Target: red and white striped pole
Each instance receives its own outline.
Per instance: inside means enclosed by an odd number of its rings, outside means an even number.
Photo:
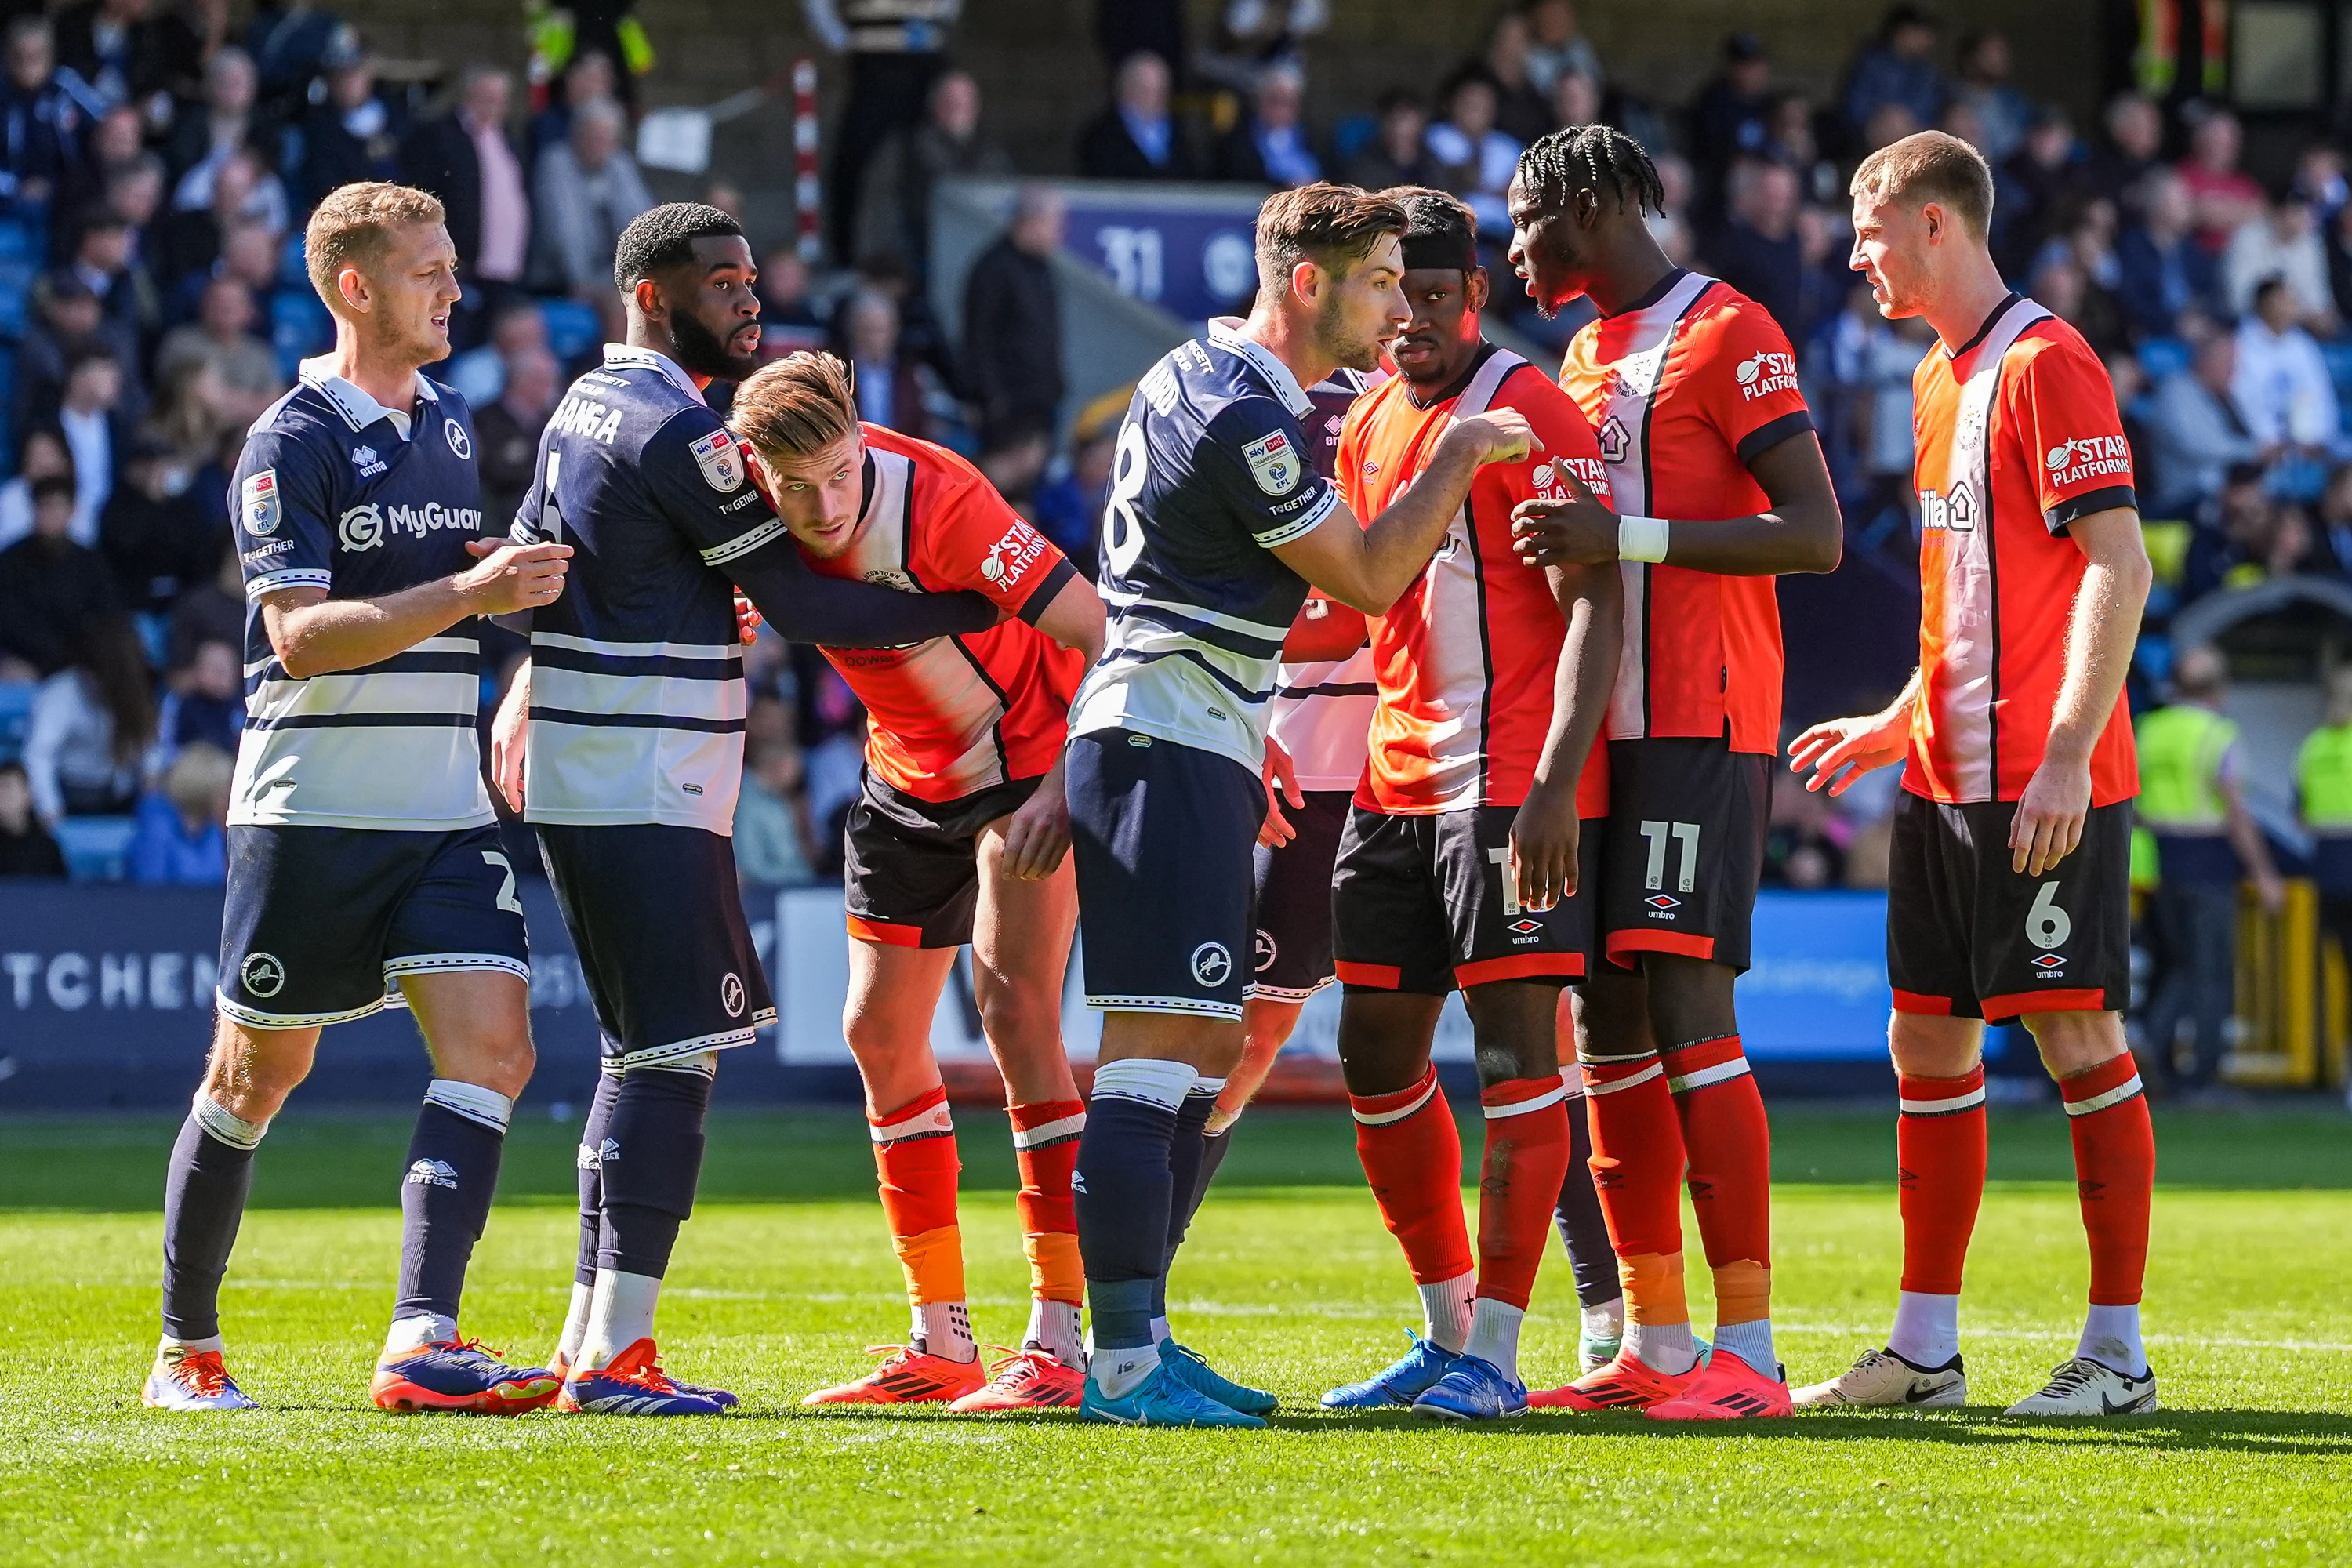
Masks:
[[[813,266],[821,258],[821,184],[819,176],[819,126],[816,66],[812,57],[795,59],[792,70],[794,113],[795,190],[797,215],[797,251],[803,260]]]

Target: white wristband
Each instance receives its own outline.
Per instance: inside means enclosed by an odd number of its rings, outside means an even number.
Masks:
[[[1620,560],[1655,563],[1664,562],[1668,552],[1669,524],[1664,519],[1628,515],[1621,518],[1618,544]]]

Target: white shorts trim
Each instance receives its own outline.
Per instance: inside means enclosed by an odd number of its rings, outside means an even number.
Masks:
[[[1261,997],[1276,1001],[1303,1003],[1336,983],[1336,976],[1327,976],[1307,988],[1280,987],[1254,983],[1244,985],[1244,1000]]]
[[[751,1024],[739,1029],[643,1048],[604,1060],[604,1070],[612,1071],[652,1066],[703,1052],[731,1048],[754,1043],[757,1028],[773,1024],[775,1016],[772,1008],[753,1015]]]
[[[382,995],[359,1007],[341,1011],[300,1015],[276,1015],[250,1008],[230,1000],[223,992],[215,990],[215,1005],[221,1014],[247,1026],[260,1029],[288,1029],[320,1026],[365,1017],[382,1010],[387,1005],[387,999]]]
[[[1239,1020],[1244,1014],[1241,1005],[1190,998],[1157,996],[1101,995],[1088,993],[1086,998],[1086,1005],[1105,1012],[1162,1012],[1196,1014]]]
[[[387,961],[382,968],[387,984],[403,975],[438,972],[494,971],[513,973],[529,983],[530,973],[529,964],[504,954],[452,952],[412,955]]]

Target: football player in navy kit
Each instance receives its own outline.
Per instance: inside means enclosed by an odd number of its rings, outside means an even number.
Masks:
[[[1311,584],[1365,614],[1382,614],[1425,566],[1484,462],[1525,460],[1532,437],[1521,417],[1506,410],[1461,421],[1442,439],[1421,479],[1379,517],[1360,524],[1306,460],[1306,391],[1341,363],[1368,371],[1410,316],[1399,289],[1403,209],[1388,198],[1320,183],[1271,196],[1257,219],[1258,302],[1245,324],[1176,348],[1141,380],[1118,437],[1103,535],[1101,590],[1110,610],[1108,646],[1073,702],[1066,766],[1089,1000],[1106,1017],[1074,1187],[1096,1346],[1080,1412],[1089,1419],[1142,1425],[1259,1426],[1275,1398],[1225,1380],[1153,1325],[1171,1230],[1195,1182],[1208,1114],[1244,1047],[1242,1017],[1253,944],[1253,849],[1265,813],[1265,733],[1278,655]]]
[[[570,550],[562,544],[486,542],[468,409],[417,371],[448,354],[448,311],[460,297],[442,205],[425,192],[364,183],[331,193],[309,222],[303,245],[311,282],[336,319],[336,342],[251,429],[233,486],[247,595],[247,722],[241,736],[228,823],[229,866],[214,1050],[166,1175],[163,1340],[142,1395],[146,1405],[179,1410],[252,1407],[224,1366],[216,1299],[243,1211],[256,1144],[311,1061],[322,1027],[404,999],[423,1031],[435,1069],[405,1163],[400,1295],[371,1393],[382,1407],[516,1413],[547,1404],[559,1389],[548,1370],[509,1366],[456,1331],[464,1273],[488,1212],[509,1115],[532,1068],[524,920],[480,775],[476,728],[480,660],[474,617],[545,606],[563,590]]]
[[[667,204],[633,219],[617,242],[614,277],[627,305],[628,334],[570,387],[541,437],[536,477],[513,525],[517,540],[560,541],[575,548],[566,595],[531,618],[531,655],[493,724],[493,777],[534,826],[600,1022],[605,1060],[580,1145],[582,1231],[572,1303],[554,1360],[565,1380],[558,1408],[614,1415],[712,1415],[735,1404],[732,1394],[676,1382],[660,1370],[651,1328],[662,1278],[697,1186],[717,1052],[750,1043],[775,1014],[740,904],[731,842],[748,706],[732,584],[782,636],[839,647],[894,647],[992,626],[998,611],[979,594],[914,594],[812,574],[754,484],[734,437],[701,396],[709,380],[743,378],[760,366],[756,270],[741,226],[725,212],[698,204]]]

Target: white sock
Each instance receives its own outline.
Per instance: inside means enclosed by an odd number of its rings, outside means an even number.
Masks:
[[[1474,1321],[1465,1352],[1489,1362],[1514,1382],[1518,1380],[1518,1341],[1525,1310],[1495,1299],[1481,1298],[1476,1301]]]
[[[1454,1279],[1417,1287],[1424,1310],[1425,1338],[1444,1351],[1456,1354],[1466,1347],[1474,1328],[1475,1273],[1467,1272]]]
[[[1697,1364],[1696,1342],[1689,1323],[1650,1324],[1630,1320],[1626,1326],[1622,1349],[1652,1369],[1673,1376],[1687,1373]]]
[[[1625,1312],[1622,1296],[1599,1305],[1581,1309],[1581,1326],[1584,1332],[1598,1338],[1621,1338],[1625,1331]]]
[[[606,1366],[637,1341],[651,1337],[655,1312],[662,1282],[658,1278],[599,1268],[578,1364],[584,1370],[596,1370]]]
[[[1095,1351],[1087,1373],[1106,1397],[1121,1398],[1144,1383],[1160,1364],[1158,1345]]]
[[[566,1316],[559,1337],[557,1355],[568,1364],[577,1360],[586,1331],[594,1294],[593,1285],[579,1283],[576,1279],[571,1288],[571,1296]]]
[[[1770,1320],[1760,1319],[1739,1323],[1717,1325],[1713,1344],[1717,1351],[1727,1351],[1738,1356],[1753,1370],[1768,1379],[1778,1379],[1780,1365],[1775,1353]]]
[[[959,1363],[969,1363],[977,1359],[977,1346],[971,1326],[967,1304],[961,1301],[911,1304],[911,1335],[927,1353]]]
[[[1958,1296],[1903,1291],[1899,1295],[1896,1314],[1886,1345],[1892,1352],[1916,1366],[1931,1370],[1941,1367],[1960,1352],[1958,1333]]]
[[[1080,1335],[1081,1309],[1073,1304],[1040,1298],[1033,1299],[1029,1325],[1024,1338],[1024,1345],[1034,1345],[1049,1353],[1065,1365],[1084,1371],[1087,1362]]]
[[[1169,1321],[1165,1316],[1150,1318],[1149,1326],[1154,1350],[1159,1344],[1171,1339],[1172,1335]]]
[[[2139,1305],[2103,1306],[2094,1304],[2087,1309],[2086,1321],[2078,1343],[2077,1355],[2092,1359],[2128,1377],[2145,1376],[2147,1365],[2141,1336]]]
[[[205,1338],[179,1340],[167,1335],[161,1337],[158,1352],[159,1358],[169,1357],[174,1351],[184,1353],[225,1352],[225,1340],[220,1334]]]
[[[416,1350],[431,1343],[451,1342],[457,1340],[457,1324],[454,1317],[427,1313],[394,1320],[384,1342],[384,1355],[389,1356]]]

